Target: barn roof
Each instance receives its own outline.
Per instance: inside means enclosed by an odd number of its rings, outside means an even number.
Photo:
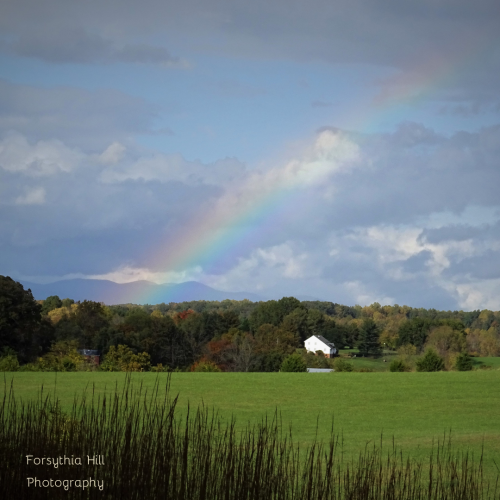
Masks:
[[[313,336],[309,338],[315,337],[316,338],[326,345],[330,347],[335,348],[335,346],[333,342],[331,342],[324,337],[320,335],[313,335]],[[307,340],[309,340],[308,338]]]
[[[331,347],[335,347],[334,343],[332,342],[331,342],[322,336],[320,335],[315,335],[316,339],[317,338],[327,345]]]

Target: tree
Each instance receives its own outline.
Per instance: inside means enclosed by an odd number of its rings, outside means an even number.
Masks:
[[[256,347],[256,351],[261,353],[270,352],[277,352],[283,354],[292,354],[298,346],[299,338],[296,333],[287,331],[281,328],[276,327],[270,324],[265,324],[260,326],[255,335]]]
[[[379,342],[380,330],[376,324],[371,318],[364,319],[360,331],[360,338],[358,346],[360,352],[364,355],[379,355],[381,352],[381,350]]]
[[[305,362],[300,354],[295,353],[286,357],[283,361],[280,368],[281,372],[307,372],[307,367]]]
[[[0,348],[7,347],[17,352],[20,360],[26,362],[40,354],[40,348],[48,347],[45,337],[50,341],[51,332],[50,327],[42,323],[41,314],[41,307],[35,300],[30,290],[24,290],[22,284],[13,280],[9,277],[0,276]]]
[[[442,325],[433,328],[427,338],[426,347],[432,347],[437,351],[439,355],[444,356],[453,353],[459,353],[465,351],[466,347],[466,337],[464,332],[459,330],[454,329],[450,326],[446,325]]]
[[[284,297],[278,301],[272,300],[265,302],[260,302],[256,308],[252,312],[249,318],[249,322],[253,333],[263,324],[270,324],[278,327],[282,322],[284,317],[291,313],[293,311],[298,308],[305,308],[301,305],[300,301],[293,297]]]
[[[76,322],[82,331],[82,347],[87,348],[91,348],[95,347],[95,339],[100,329],[106,327],[108,324],[108,320],[106,316],[105,310],[102,304],[98,302],[85,300],[78,305],[75,316]]]
[[[443,358],[439,356],[437,352],[433,349],[429,348],[421,358],[416,361],[416,368],[418,372],[435,372],[440,371],[444,369],[444,362]]]
[[[284,317],[282,322],[280,326],[285,330],[294,333],[303,343],[306,339],[311,336],[308,321],[308,311],[303,308],[296,308],[290,313]]]
[[[425,343],[431,327],[433,324],[432,320],[417,317],[402,323],[399,328],[398,333],[397,345],[399,346],[407,344],[415,345],[418,349],[421,349]]]
[[[43,302],[41,312],[44,315],[46,315],[51,311],[58,308],[62,307],[62,302],[58,296],[54,295],[55,296],[50,296],[46,298]]]

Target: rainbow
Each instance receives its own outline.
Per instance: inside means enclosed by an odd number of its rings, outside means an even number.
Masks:
[[[243,254],[251,241],[256,242],[256,226],[260,232],[272,231],[280,217],[289,217],[293,212],[293,203],[304,190],[325,182],[338,171],[352,166],[359,157],[359,148],[348,135],[340,131],[326,130],[319,134],[311,150],[306,152],[302,159],[293,161],[264,173],[253,172],[242,182],[229,187],[226,194],[215,202],[206,204],[201,211],[190,223],[168,234],[160,245],[160,249],[148,254],[146,259],[152,268],[170,271],[192,269],[204,262],[205,270],[225,259]],[[441,59],[437,57],[429,58],[425,63],[384,82],[381,92],[367,105],[353,109],[347,121],[351,124],[350,129],[363,133],[368,131],[373,124],[385,117],[398,117],[404,114],[405,108],[426,98],[443,84],[456,78],[462,67],[476,52],[479,42],[465,54],[457,52],[456,57]],[[151,297],[145,292],[136,298],[138,303],[148,303]],[[162,299],[166,302],[175,302],[174,292]]]

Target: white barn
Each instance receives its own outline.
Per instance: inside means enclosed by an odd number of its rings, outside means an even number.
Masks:
[[[316,353],[316,351],[322,351],[326,357],[330,358],[337,354],[337,350],[333,343],[332,343],[322,336],[320,335],[314,335],[304,341],[305,349],[309,352]]]

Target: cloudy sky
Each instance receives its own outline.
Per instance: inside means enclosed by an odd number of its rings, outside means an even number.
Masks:
[[[85,0],[4,0],[0,5],[0,275],[41,283],[76,277],[103,278],[123,282],[145,279],[158,283],[195,280],[222,290],[255,292],[263,296],[306,295],[349,305],[377,302],[443,309],[500,309],[500,11],[498,0],[332,0],[202,0]]]

